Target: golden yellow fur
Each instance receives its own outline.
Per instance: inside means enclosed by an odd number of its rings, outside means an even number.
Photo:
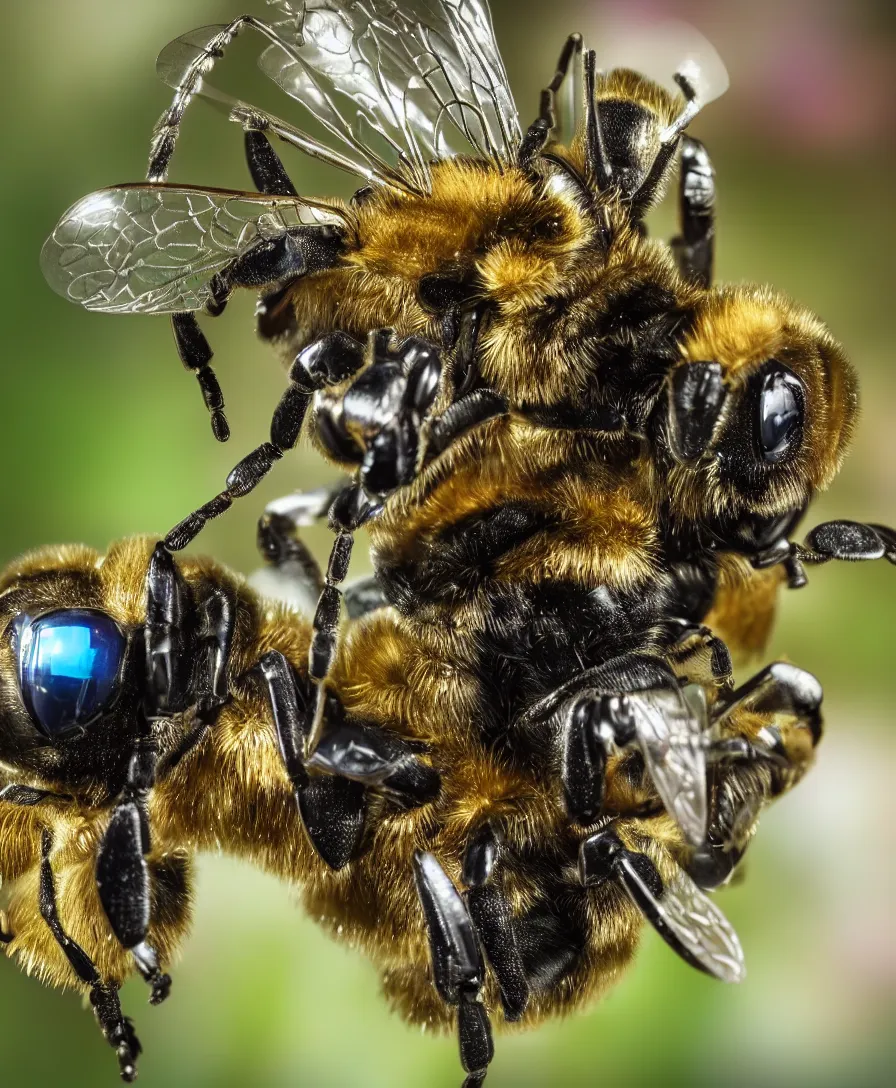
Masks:
[[[719,584],[713,605],[704,622],[726,643],[734,658],[743,662],[757,658],[766,648],[773,629],[779,594],[786,581],[786,573],[781,565],[758,571],[749,566],[744,558],[733,556],[722,556]]]

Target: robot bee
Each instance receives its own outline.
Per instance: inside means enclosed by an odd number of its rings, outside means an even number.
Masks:
[[[726,584],[744,596],[772,569],[800,585],[806,563],[896,556],[896,536],[881,527],[828,522],[798,546],[789,540],[810,499],[837,472],[855,413],[855,379],[842,351],[815,317],[770,290],[712,286],[713,174],[705,149],[683,131],[715,90],[692,63],[679,64],[673,93],[625,69],[604,74],[576,35],[569,39],[533,124],[522,130],[483,3],[469,0],[276,3],[272,25],[250,17],[183,36],[162,52],[159,71],[177,90],[153,140],[149,183],[104,189],[73,206],[45,244],[42,264],[52,287],[89,309],[172,314],[178,353],[199,380],[217,438],[227,437],[222,398],[195,311],[219,314],[236,287],[261,290],[259,331],[288,360],[289,380],[266,441],[236,465],[223,490],[155,544],[126,542],[103,558],[79,549],[29,556],[4,575],[3,836],[9,948],[56,983],[85,987],[128,1080],[140,1047],[118,1004],[117,985],[136,966],[159,1001],[168,991],[164,967],[186,928],[191,855],[215,844],[302,885],[307,905],[379,964],[388,998],[410,1020],[457,1027],[468,1088],[482,1083],[492,1055],[490,1013],[531,1023],[591,1000],[630,958],[644,917],[686,961],[731,982],[744,974],[737,937],[703,892],[726,881],[747,845],[763,805],[799,781],[821,736],[820,687],[806,672],[779,663],[736,690],[726,646],[705,624]],[[264,548],[283,581],[300,572],[321,594],[312,623],[263,601],[211,562],[172,557],[262,478],[304,432],[354,479],[325,505],[336,539],[325,577],[308,564],[294,531],[303,502],[278,508],[263,523]],[[184,111],[197,93],[224,103],[242,129],[256,194],[189,188],[164,182]],[[207,76],[229,42],[244,28],[263,37],[262,69],[342,143],[339,150],[208,85]],[[275,137],[362,177],[351,204],[299,198],[268,137]],[[662,192],[678,156],[682,231],[672,248],[644,236],[643,215]],[[351,597],[355,616],[340,637],[341,590],[356,529],[370,530],[377,580]]]

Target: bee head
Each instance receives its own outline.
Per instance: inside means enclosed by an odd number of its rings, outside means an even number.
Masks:
[[[841,348],[816,317],[766,288],[739,287],[708,293],[681,348],[681,360],[672,370],[653,424],[660,460],[669,473],[672,520],[695,520],[708,528],[723,548],[755,555],[768,551],[790,531],[814,493],[830,484],[841,463],[857,413],[856,377]]]
[[[145,618],[145,571],[151,544],[137,538],[112,549],[105,560],[87,547],[73,546],[42,549],[25,555],[0,574],[0,762],[27,778],[57,790],[104,793],[110,782],[123,780],[133,747],[134,723],[140,712],[136,646]]]

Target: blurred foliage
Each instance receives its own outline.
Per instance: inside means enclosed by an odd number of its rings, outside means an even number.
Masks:
[[[0,267],[4,320],[0,560],[49,541],[82,540],[99,547],[130,532],[162,532],[219,489],[234,461],[264,437],[283,379],[253,336],[252,299],[240,298],[209,328],[235,434],[226,448],[214,444],[194,381],[179,368],[165,319],[89,316],[52,295],[37,270],[39,246],[64,208],[92,188],[142,177],[150,129],[167,100],[153,76],[152,58],[164,42],[191,27],[229,19],[237,10],[222,0],[43,0],[4,11],[5,259]],[[828,690],[828,733],[814,774],[766,820],[747,865],[748,879],[721,898],[741,933],[752,973],[743,987],[730,991],[686,969],[650,934],[636,966],[592,1014],[500,1042],[489,1085],[542,1085],[811,1085],[815,1088],[892,1083],[894,990],[892,739],[894,571],[883,564],[819,569],[806,590],[787,598],[772,651],[817,672]],[[864,409],[852,456],[834,488],[818,502],[812,518],[851,517],[896,522],[893,333],[894,244],[892,106],[894,69],[892,6],[835,0],[794,2],[647,2],[622,4],[630,14],[683,16],[704,27],[732,68],[733,89],[693,126],[711,145],[719,181],[719,275],[726,280],[767,280],[819,311],[848,347],[862,376]],[[142,987],[130,984],[123,995],[146,1047],[141,1083],[200,1086],[456,1086],[460,1079],[454,1041],[422,1038],[387,1015],[370,966],[323,939],[279,884],[224,859],[207,859],[201,869],[195,926],[167,1006],[149,1011]],[[76,998],[47,991],[5,962],[0,965],[0,1066],[5,1084],[91,1086],[115,1083],[114,1059]],[[531,113],[566,31],[592,28],[621,4],[496,2],[495,21],[521,109]],[[317,485],[333,474],[306,450],[289,457],[262,488],[203,534],[198,546],[242,571],[254,567],[254,522],[263,502],[287,490]],[[190,115],[171,179],[218,186],[246,185],[239,135],[201,104]],[[288,116],[289,108],[253,69],[254,41],[240,41],[226,70],[232,87]],[[306,160],[287,160],[302,192],[347,194],[347,181]],[[657,231],[674,232],[672,201],[656,215]],[[323,529],[307,534],[320,553],[328,546]]]

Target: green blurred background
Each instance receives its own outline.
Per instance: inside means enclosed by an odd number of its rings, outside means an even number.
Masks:
[[[143,176],[148,136],[169,95],[154,79],[153,60],[163,43],[194,26],[227,20],[239,12],[225,0],[43,0],[4,5],[4,198],[2,447],[0,561],[46,542],[85,541],[98,547],[133,532],[162,532],[219,489],[232,463],[262,439],[284,379],[253,335],[253,299],[240,297],[209,329],[234,431],[229,446],[215,445],[194,381],[179,368],[166,319],[88,315],[51,294],[37,271],[40,245],[63,209],[90,189]],[[632,970],[598,1009],[527,1035],[500,1040],[489,1085],[542,1085],[880,1085],[894,1083],[894,881],[893,740],[895,571],[881,563],[819,569],[805,591],[787,596],[773,649],[817,673],[826,686],[828,732],[812,775],[765,818],[741,883],[719,897],[746,946],[750,977],[740,989],[725,988],[688,970],[650,933]],[[863,416],[849,464],[813,514],[896,522],[894,327],[894,30],[892,5],[829,0],[751,0],[533,4],[495,0],[495,20],[520,108],[529,115],[567,31],[583,29],[599,47],[602,21],[623,11],[648,23],[672,14],[697,24],[716,44],[732,72],[732,90],[692,126],[710,145],[720,183],[719,272],[723,280],[768,280],[821,313],[854,357],[863,383]],[[454,1041],[423,1038],[386,1014],[372,969],[323,937],[296,909],[289,889],[227,859],[206,858],[200,868],[195,922],[168,1005],[150,1011],[141,985],[129,984],[123,998],[145,1044],[140,1083],[150,1086],[456,1086],[461,1080]],[[115,1084],[115,1062],[77,998],[48,991],[4,960],[0,965],[0,1077],[6,1086]],[[265,500],[333,477],[309,452],[289,456],[263,487],[203,534],[199,546],[241,571],[254,567],[254,521]],[[240,134],[201,103],[192,109],[170,178],[186,183],[245,186]],[[286,116],[292,108],[253,69],[258,42],[240,41],[222,83]],[[296,156],[286,160],[302,192],[348,194],[346,180]],[[672,203],[657,214],[657,230],[672,233]],[[307,533],[320,554],[327,546],[326,531]]]

